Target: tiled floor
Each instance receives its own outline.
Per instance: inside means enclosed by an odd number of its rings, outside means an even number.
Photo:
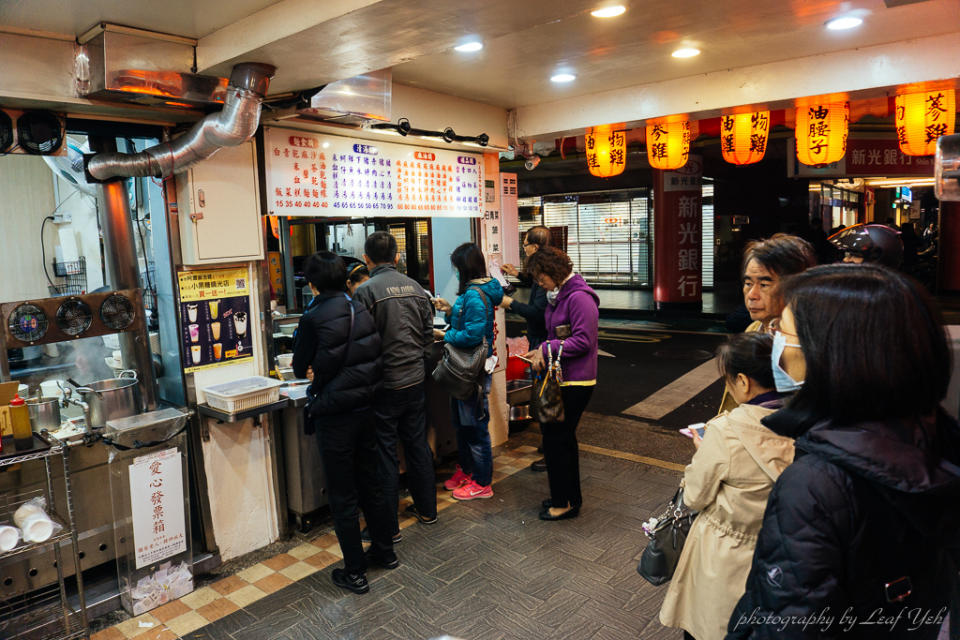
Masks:
[[[585,505],[578,519],[547,523],[536,518],[540,501],[547,496],[546,476],[525,469],[536,455],[529,434],[522,434],[495,452],[496,481],[494,498],[457,504],[444,491],[439,524],[430,526],[404,521],[404,540],[396,547],[402,565],[394,571],[372,569],[368,575],[372,590],[362,597],[344,592],[331,583],[332,565],[339,566],[340,554],[334,534],[326,534],[201,588],[180,600],[95,634],[93,640],[164,640],[181,637],[193,640],[255,640],[316,638],[425,639],[447,634],[471,640],[522,638],[679,638],[679,632],[661,627],[655,618],[664,592],[645,583],[634,570],[643,543],[639,523],[673,494],[680,472],[601,453],[595,448],[581,453]]]

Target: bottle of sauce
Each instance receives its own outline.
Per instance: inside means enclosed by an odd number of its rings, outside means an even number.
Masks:
[[[31,449],[33,445],[33,438],[29,412],[28,408],[24,400],[17,395],[9,402],[11,419],[15,448],[18,450],[24,450]]]

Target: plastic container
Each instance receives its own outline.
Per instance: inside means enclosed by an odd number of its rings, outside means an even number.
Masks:
[[[31,449],[33,444],[33,438],[29,411],[24,399],[17,394],[9,403],[10,408],[11,422],[15,445],[16,449],[21,450]]]
[[[281,381],[261,376],[255,376],[212,386],[203,389],[210,407],[230,413],[236,413],[279,401]]]

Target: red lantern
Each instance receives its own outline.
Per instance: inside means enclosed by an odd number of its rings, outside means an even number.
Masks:
[[[849,102],[814,104],[797,108],[795,133],[797,158],[802,163],[808,165],[821,165],[838,161],[845,155],[847,143],[849,116]]]
[[[598,177],[607,178],[621,174],[625,170],[626,148],[626,131],[614,131],[607,127],[597,127],[586,133],[585,138],[586,153],[588,168],[591,174]]]
[[[646,129],[646,141],[649,164],[655,169],[668,170],[677,169],[685,165],[688,159],[691,138],[689,121],[684,121],[656,124],[647,124]]]
[[[939,137],[953,134],[956,116],[955,93],[954,89],[932,91],[895,96],[895,123],[899,146],[903,154],[913,156],[933,155],[936,150],[936,142]]]
[[[727,162],[738,165],[745,165],[759,162],[764,156],[768,140],[770,124],[770,111],[760,111],[758,112],[722,116],[720,138],[723,157]]]

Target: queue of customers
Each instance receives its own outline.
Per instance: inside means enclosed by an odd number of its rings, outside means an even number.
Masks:
[[[449,257],[459,280],[458,298],[452,303],[429,295],[417,282],[397,271],[397,242],[388,232],[374,232],[365,241],[363,261],[347,266],[339,256],[323,250],[307,258],[304,272],[315,297],[301,319],[294,340],[293,368],[296,376],[310,378],[307,428],[316,432],[325,469],[334,528],[344,557],[344,567],[333,570],[332,581],[339,587],[360,594],[370,590],[365,574],[370,564],[390,569],[400,566],[393,545],[402,540],[398,525],[399,475],[398,443],[403,445],[406,462],[406,481],[413,501],[406,512],[426,526],[438,522],[433,455],[427,441],[425,387],[427,352],[436,340],[467,351],[486,345],[485,357],[493,356],[495,307],[505,304],[500,282],[490,277],[481,249],[471,242],[458,246]],[[531,239],[544,248],[529,251],[528,270],[543,292],[542,344],[527,355],[535,371],[544,367],[545,348],[559,355],[564,374],[562,397],[567,411],[557,425],[544,425],[544,451],[551,496],[538,507],[541,520],[576,518],[582,505],[575,429],[597,379],[598,297],[576,273],[567,254]],[[476,392],[464,399],[450,397],[450,417],[456,433],[458,456],[456,472],[443,483],[457,501],[492,498],[493,459],[489,429],[490,371],[484,371],[476,381]],[[434,328],[434,309],[446,314],[447,330]],[[362,510],[368,529],[360,530],[359,517]],[[372,544],[365,554],[362,545],[364,539]],[[506,306],[522,306],[507,297]]]
[[[684,505],[697,511],[660,610],[660,621],[697,640],[791,638],[937,638],[948,610],[957,636],[960,592],[960,427],[940,409],[950,377],[950,355],[940,314],[922,285],[876,262],[815,266],[813,247],[798,237],[779,234],[747,245],[742,268],[744,302],[754,323],[719,349],[717,360],[726,387],[721,412],[707,424],[702,439],[693,431],[695,453],[682,478]]]

